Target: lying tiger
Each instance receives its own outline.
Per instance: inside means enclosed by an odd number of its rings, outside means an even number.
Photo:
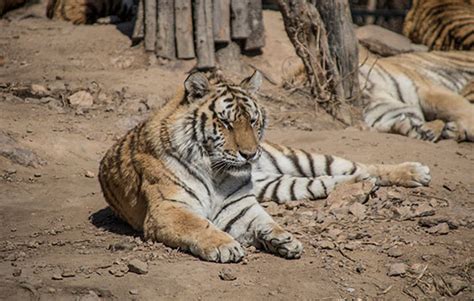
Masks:
[[[427,45],[430,49],[437,50],[474,50],[474,0],[415,0],[404,21],[403,34],[414,42]]]
[[[305,151],[269,143],[262,143],[266,121],[265,112],[258,102],[256,95],[262,80],[260,73],[256,72],[238,85],[225,80],[220,76],[208,77],[201,73],[194,73],[186,79],[183,90],[150,118],[130,131],[106,153],[100,164],[99,178],[105,199],[116,214],[135,229],[144,232],[144,237],[187,251],[205,260],[217,262],[237,262],[244,257],[243,245],[253,245],[286,258],[299,258],[303,250],[302,244],[273,220],[258,203],[262,200],[269,199],[281,203],[299,199],[313,199],[324,198],[340,183],[357,181],[372,177],[381,185],[399,185],[409,187],[428,185],[431,179],[429,168],[419,163],[408,162],[396,165],[367,165],[328,155],[311,154]]]
[[[46,16],[51,19],[69,21],[75,24],[91,24],[95,23],[99,20],[104,20],[105,23],[116,23],[120,21],[125,21],[129,20],[134,16],[135,12],[134,0],[48,0]],[[109,17],[114,15],[115,19],[105,19],[105,17]]]
[[[359,79],[364,97],[368,104],[364,112],[364,119],[368,126],[372,127],[381,132],[389,132],[435,142],[441,139],[454,139],[458,141],[474,141],[474,104],[469,102],[474,100],[474,56],[472,52],[453,51],[445,52],[421,52],[402,54],[390,57],[378,58],[370,54],[365,48],[359,47],[359,61],[364,64],[359,68]]]

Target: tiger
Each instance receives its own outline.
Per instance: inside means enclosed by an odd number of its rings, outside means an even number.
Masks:
[[[359,61],[363,63],[359,68],[359,80],[362,92],[362,97],[367,104],[364,109],[363,116],[365,123],[370,127],[382,132],[399,134],[414,138],[436,142],[442,139],[454,139],[458,141],[474,141],[474,106],[472,102],[474,89],[474,57],[471,52],[463,51],[441,51],[405,53],[390,57],[378,58],[363,47],[359,47]]]
[[[415,43],[419,43],[427,45],[432,50],[474,50],[474,0],[414,0],[411,8],[405,18],[403,28],[403,34]]]
[[[133,0],[48,0],[46,14],[49,19],[56,19],[58,20],[69,21],[76,25],[83,24],[92,24],[97,22],[103,20],[103,23],[117,23],[120,21],[126,21],[131,20],[135,13],[136,7]],[[106,19],[110,16],[113,16],[117,18]]]
[[[225,263],[239,262],[245,255],[245,246],[252,246],[288,259],[300,258],[303,251],[302,243],[272,219],[259,203],[270,200],[281,204],[295,200],[325,198],[339,184],[367,180],[374,181],[379,185],[399,185],[407,187],[427,186],[431,180],[430,169],[421,163],[411,162],[389,165],[359,163],[330,155],[315,154],[298,149],[263,141],[267,118],[257,94],[262,82],[262,75],[257,71],[236,85],[222,75],[217,76],[198,72],[191,73],[184,82],[184,88],[179,89],[175,96],[146,120],[128,132],[106,152],[100,163],[98,177],[105,200],[115,214],[136,230],[142,232],[144,239],[160,242],[170,247],[186,251],[206,261]]]

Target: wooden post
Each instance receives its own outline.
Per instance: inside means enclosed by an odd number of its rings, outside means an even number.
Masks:
[[[194,13],[196,29],[196,33],[195,37],[196,41],[197,63],[197,69],[204,69],[211,68],[215,67],[215,55],[213,35],[213,28],[212,21],[213,23],[212,12],[212,0],[195,0],[194,9]]]
[[[157,19],[156,42],[156,52],[157,56],[169,59],[173,59],[176,58],[175,38],[174,9],[174,0],[157,0]]]
[[[154,51],[156,42],[156,5],[156,0],[144,0],[144,5],[145,11],[144,9],[145,25],[145,36],[144,45],[146,51]]]
[[[226,43],[230,42],[230,0],[215,0],[213,3],[213,25],[214,41],[218,43]]]
[[[347,100],[352,100],[358,97],[359,88],[358,75],[358,53],[357,40],[353,26],[348,0],[333,0],[331,1],[315,1],[318,10],[324,23],[328,33],[328,40],[331,56],[335,59],[342,82],[342,86],[344,91],[344,95]]]
[[[249,16],[249,12],[250,0],[232,0],[231,5],[232,17],[232,39],[246,39],[250,35]],[[258,0],[251,0],[256,1]]]
[[[138,8],[137,13],[135,20],[134,28],[132,36],[132,41],[136,41],[140,40],[144,38],[144,0],[139,0]]]
[[[246,40],[244,49],[248,51],[251,50],[255,50],[264,47],[265,43],[262,6],[262,0],[254,0],[250,1],[249,14],[249,19],[250,35]]]
[[[192,6],[191,0],[175,0],[175,15],[176,37],[176,42],[177,54],[178,58],[183,59],[190,59],[195,57],[193,34]]]

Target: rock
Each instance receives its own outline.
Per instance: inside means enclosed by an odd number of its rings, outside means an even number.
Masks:
[[[376,25],[365,25],[356,29],[356,35],[360,43],[372,52],[382,56],[390,56],[403,53],[418,51],[429,51],[427,46],[414,44],[406,37]]]
[[[93,97],[89,92],[85,91],[79,91],[75,93],[68,97],[69,104],[74,107],[81,108],[88,108],[92,107],[93,103]]]
[[[403,255],[404,254],[401,249],[396,247],[393,247],[389,249],[387,255],[388,253],[388,256],[392,257],[397,258]]]
[[[114,252],[116,251],[120,251],[124,250],[129,251],[133,250],[136,246],[136,244],[128,241],[123,240],[125,241],[122,241],[109,245],[108,249]]]
[[[322,249],[326,249],[331,250],[335,248],[335,244],[332,242],[328,240],[324,240],[313,243],[313,246],[318,247]]]
[[[345,218],[346,218],[349,213],[349,209],[346,207],[341,207],[339,208],[335,208],[330,210],[330,212],[337,220],[341,220]]]
[[[342,230],[334,228],[327,230],[327,236],[334,240],[336,240],[338,236],[342,233]]]
[[[129,289],[129,294],[132,295],[138,295],[139,293],[140,292],[136,289],[131,289],[130,291]]]
[[[457,229],[459,226],[457,222],[452,220],[447,217],[427,217],[419,220],[418,223],[421,227],[432,227],[437,225],[441,223],[447,223],[450,229]]]
[[[92,172],[88,170],[88,171],[85,172],[85,177],[90,178],[94,178],[95,176],[96,175]]]
[[[442,223],[428,229],[427,232],[431,234],[444,235],[448,234],[449,232],[449,225],[446,223]]]
[[[427,203],[423,203],[416,208],[414,212],[413,217],[422,217],[431,216],[435,214],[435,211],[433,207],[432,207]]]
[[[366,216],[365,212],[366,210],[366,206],[360,203],[356,202],[349,206],[349,212],[355,216],[360,220],[363,220]]]
[[[100,301],[101,299],[96,292],[92,291],[89,291],[87,295],[82,296],[79,298],[77,299],[80,301]]]
[[[77,276],[76,275],[74,271],[67,269],[66,269],[62,272],[61,276],[65,278],[69,278]]]
[[[450,290],[450,292],[454,295],[456,295],[465,289],[466,289],[470,286],[469,285],[467,282],[460,279],[454,276],[448,275],[444,278],[446,283],[449,286]]]
[[[33,94],[40,95],[44,95],[48,93],[48,89],[44,86],[37,84],[32,84],[31,87],[31,92],[32,90]]]
[[[142,261],[137,259],[132,259],[128,264],[129,271],[138,274],[147,274],[148,272],[148,264]]]
[[[19,277],[22,273],[22,269],[18,268],[15,268],[12,273],[13,276],[15,277]]]
[[[396,264],[392,264],[389,268],[388,276],[400,276],[406,274],[407,269],[407,265],[403,263],[394,263]]]
[[[316,213],[316,216],[315,221],[318,223],[322,223],[324,222],[326,218],[326,214],[320,210]]]
[[[237,279],[237,277],[230,269],[226,268],[223,268],[219,273],[219,277],[221,280],[228,281],[233,281]]]
[[[5,157],[14,163],[19,164],[26,167],[38,167],[47,163],[43,160],[32,151],[28,149],[20,147],[13,138],[6,134],[0,131],[0,155]]]
[[[370,194],[376,190],[376,186],[374,180],[368,180],[355,183],[346,183],[336,186],[336,189],[330,194],[326,200],[326,206],[328,206],[329,210],[339,208],[345,207],[355,202],[363,204],[369,200]]]
[[[52,280],[61,280],[64,278],[60,275],[62,274],[56,273],[55,272],[52,276]]]

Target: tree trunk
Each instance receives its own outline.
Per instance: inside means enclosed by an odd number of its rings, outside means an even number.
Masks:
[[[231,4],[232,18],[232,39],[246,39],[250,35],[249,16],[249,10],[250,0],[232,0]],[[254,1],[259,1],[257,0],[251,0]]]
[[[169,59],[174,59],[176,56],[175,42],[174,5],[174,0],[157,0],[157,12],[156,51],[157,56]]]
[[[297,54],[302,60],[307,76],[313,99],[319,103],[326,111],[337,119],[346,124],[351,124],[352,122],[349,108],[346,103],[346,95],[339,70],[337,61],[329,48],[334,46],[329,42],[339,41],[342,37],[328,39],[326,28],[318,9],[307,0],[277,0],[284,22],[286,31],[295,48]],[[336,12],[334,18],[346,18],[341,12]],[[357,44],[352,44],[351,48],[357,48]],[[316,1],[319,3],[333,1]],[[333,27],[328,30],[333,32]],[[357,55],[356,58],[355,56],[357,66]]]
[[[357,40],[353,26],[349,5],[347,0],[334,0],[330,1],[314,1],[323,21],[328,33],[328,42],[330,46],[331,55],[335,59],[342,82],[342,86],[344,91],[344,96],[346,100],[350,100],[358,98],[359,87],[358,76],[358,53]]]
[[[140,40],[144,38],[144,0],[139,0],[138,8],[137,13],[135,20],[134,28],[132,36],[132,40],[135,41]]]
[[[212,5],[212,0],[195,0],[194,9],[194,13],[196,28],[196,41],[197,63],[197,69],[206,69],[215,67],[215,54],[214,49],[213,30]]]
[[[193,34],[192,5],[191,0],[175,0],[176,39],[177,53],[178,58],[183,59],[190,59],[195,57]]]

